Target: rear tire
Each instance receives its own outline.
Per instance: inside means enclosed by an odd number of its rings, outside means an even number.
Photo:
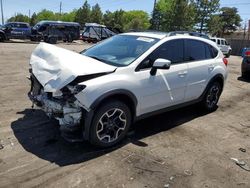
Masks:
[[[0,42],[4,42],[5,38],[6,37],[2,34],[0,34]]]
[[[48,39],[48,43],[52,44],[56,44],[57,42],[57,38],[55,37],[49,37]]]
[[[210,85],[207,90],[202,102],[202,104],[204,108],[207,112],[212,112],[216,110],[218,106],[217,105],[218,102],[221,94],[222,92],[222,87],[220,83],[215,81],[211,84]]]
[[[109,100],[100,106],[95,113],[91,126],[90,133],[90,140],[91,144],[101,147],[109,147],[114,145],[121,141],[126,135],[128,131],[131,124],[131,113],[129,107],[122,102],[117,100]]]

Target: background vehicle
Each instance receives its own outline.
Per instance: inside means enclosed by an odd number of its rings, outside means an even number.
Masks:
[[[32,68],[31,73],[32,88],[29,94],[30,99],[35,103],[43,108],[47,115],[58,119],[62,131],[67,132],[78,132],[85,139],[96,145],[104,147],[112,146],[124,138],[131,124],[138,120],[149,116],[195,103],[200,103],[207,111],[211,112],[215,110],[227,76],[227,60],[214,42],[203,38],[183,35],[175,36],[169,36],[165,33],[138,33],[134,32],[114,36],[94,46],[79,54],[56,47],[52,45],[41,43],[32,54],[30,63]]]
[[[106,27],[106,26],[95,23],[86,23],[82,34],[82,40],[85,41],[90,42],[94,42],[94,43],[108,38],[117,34]]]
[[[224,38],[220,38],[212,37],[211,40],[215,42],[218,46],[222,52],[227,58],[230,57],[232,49],[230,45],[228,43]]]
[[[5,32],[3,30],[2,31],[0,27],[0,42],[2,42],[7,39],[5,37]]]
[[[32,28],[31,40],[34,41],[40,41],[42,40],[49,43],[54,44],[59,40],[63,40],[65,42],[71,42],[74,40],[78,40],[80,35],[80,24],[73,22],[50,21],[49,21],[42,21],[38,23]]]
[[[250,77],[250,49],[249,49],[245,51],[244,54],[241,67],[242,76],[243,78]]]
[[[1,31],[0,37],[3,42],[3,40],[16,39],[30,39],[31,31],[31,29],[28,23],[22,22],[10,22],[0,27]]]

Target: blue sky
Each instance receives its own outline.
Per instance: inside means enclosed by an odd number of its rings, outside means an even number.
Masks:
[[[85,0],[7,0],[2,0],[4,7],[4,14],[5,20],[10,17],[18,13],[22,13],[28,15],[30,10],[32,15],[33,12],[37,12],[45,8],[52,11],[59,12],[59,7],[60,1],[62,1],[62,11],[67,12],[73,10],[74,8],[78,8],[82,5]],[[150,13],[152,11],[154,0],[88,0],[89,4],[92,6],[98,2],[103,11],[109,10],[112,11],[119,9],[130,10],[142,10],[146,11]],[[221,6],[231,6],[237,7],[242,18],[244,22],[245,21],[250,19],[250,0],[220,0]]]

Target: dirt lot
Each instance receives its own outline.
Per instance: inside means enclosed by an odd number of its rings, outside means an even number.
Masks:
[[[209,114],[204,114],[195,106],[189,107],[160,115],[138,122],[134,132],[118,147],[105,150],[95,148],[87,143],[68,143],[61,138],[56,121],[50,121],[39,109],[31,110],[31,103],[26,96],[29,89],[29,83],[26,77],[28,73],[28,64],[31,53],[37,44],[17,43],[0,43],[0,127],[0,187],[122,187],[154,187],[178,187],[193,188],[210,187],[214,188],[221,187],[229,188],[244,187],[250,187],[250,173],[237,166],[230,158],[234,157],[245,161],[250,165],[250,81],[239,80],[241,57],[233,57],[229,58],[229,78],[216,112]],[[62,47],[79,52],[88,45],[81,44],[58,44]],[[244,148],[247,152],[242,152],[238,148]]]

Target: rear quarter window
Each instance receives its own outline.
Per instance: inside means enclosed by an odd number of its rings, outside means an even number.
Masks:
[[[194,61],[203,60],[207,59],[206,53],[206,49],[207,50],[204,42],[196,40],[186,39],[185,42],[185,60],[188,61]]]
[[[206,58],[208,59],[212,59],[216,57],[217,57],[218,54],[218,50],[212,46],[208,44],[204,44],[206,45]]]

